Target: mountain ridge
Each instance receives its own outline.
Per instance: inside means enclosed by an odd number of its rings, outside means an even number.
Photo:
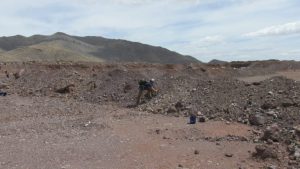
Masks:
[[[110,39],[99,36],[85,36],[83,37],[70,35],[60,32],[48,36],[44,35],[34,35],[27,37],[20,35],[5,37],[0,37],[0,61],[56,61],[72,61],[72,56],[74,56],[74,62],[78,61],[113,62],[141,62],[152,63],[175,64],[186,63],[201,62],[190,56],[182,55],[176,52],[161,47],[153,46],[137,42],[133,42],[120,39]],[[20,48],[24,50],[23,56]],[[33,49],[39,49],[37,50],[31,50]]]

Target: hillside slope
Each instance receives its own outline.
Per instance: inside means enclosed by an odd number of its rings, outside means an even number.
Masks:
[[[156,47],[140,43],[121,40],[106,39],[102,37],[88,36],[86,37],[72,36],[62,33],[56,33],[50,36],[36,35],[29,37],[20,36],[20,35],[9,37],[0,37],[0,60],[3,61],[79,61],[112,62],[136,62],[159,63],[167,64],[170,63],[183,63],[200,62],[191,56],[185,56],[161,47]]]

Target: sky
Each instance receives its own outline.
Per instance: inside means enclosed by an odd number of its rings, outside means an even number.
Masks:
[[[204,62],[214,59],[230,61],[237,60],[264,60],[269,59],[292,60],[300,60],[300,0],[295,0],[1,0],[0,21],[0,36],[24,35],[29,36],[36,34],[52,35],[56,32],[64,32],[68,34],[82,36],[102,36],[108,38],[129,40],[167,48],[185,55],[190,55]]]

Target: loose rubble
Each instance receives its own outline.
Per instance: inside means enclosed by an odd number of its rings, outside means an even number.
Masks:
[[[0,84],[0,89],[11,95],[15,95],[26,98],[45,97],[74,101],[87,104],[104,105],[113,105],[117,107],[156,115],[160,114],[168,117],[185,118],[187,122],[192,113],[198,118],[196,125],[189,125],[191,128],[197,125],[204,125],[213,121],[222,121],[229,125],[237,123],[253,127],[252,136],[246,137],[230,135],[219,137],[198,137],[184,138],[190,141],[204,140],[222,146],[224,141],[233,142],[243,142],[257,145],[253,154],[254,159],[268,159],[275,163],[271,168],[279,168],[286,164],[295,168],[299,167],[300,113],[300,82],[280,76],[278,76],[255,82],[246,82],[238,79],[242,75],[256,75],[257,69],[223,67],[210,67],[204,64],[194,65],[162,65],[133,63],[129,64],[105,64],[101,65],[93,64],[59,64],[37,63],[17,63],[7,65],[2,73],[3,79]],[[158,95],[152,98],[143,98],[142,104],[134,107],[138,90],[138,80],[143,79],[149,79],[156,78],[157,87],[160,91]],[[172,138],[164,134],[164,130],[158,129],[153,131],[161,139],[172,142]],[[80,125],[84,128],[94,127],[94,123],[89,119]],[[281,152],[274,151],[277,146],[286,148]],[[237,155],[228,153],[224,156],[233,159]],[[283,158],[287,158],[290,160],[285,162]],[[197,149],[194,153],[200,155]],[[120,120],[124,116],[118,116]]]

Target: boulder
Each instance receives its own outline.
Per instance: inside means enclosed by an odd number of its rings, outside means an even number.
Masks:
[[[264,159],[262,160],[269,158],[276,159],[278,156],[276,150],[275,152],[275,148],[265,145],[257,145],[255,148],[256,152],[252,155],[255,157],[260,159]]]
[[[251,125],[255,125],[257,126],[265,124],[266,121],[265,118],[262,114],[257,113],[249,116],[249,121]]]
[[[262,136],[261,140],[267,141],[270,140],[276,142],[278,142],[280,139],[280,130],[278,126],[279,125],[274,124],[274,125],[267,127],[267,128],[264,132],[263,136]]]
[[[178,112],[176,108],[173,106],[172,106],[168,108],[167,113],[170,114],[177,113]]]

